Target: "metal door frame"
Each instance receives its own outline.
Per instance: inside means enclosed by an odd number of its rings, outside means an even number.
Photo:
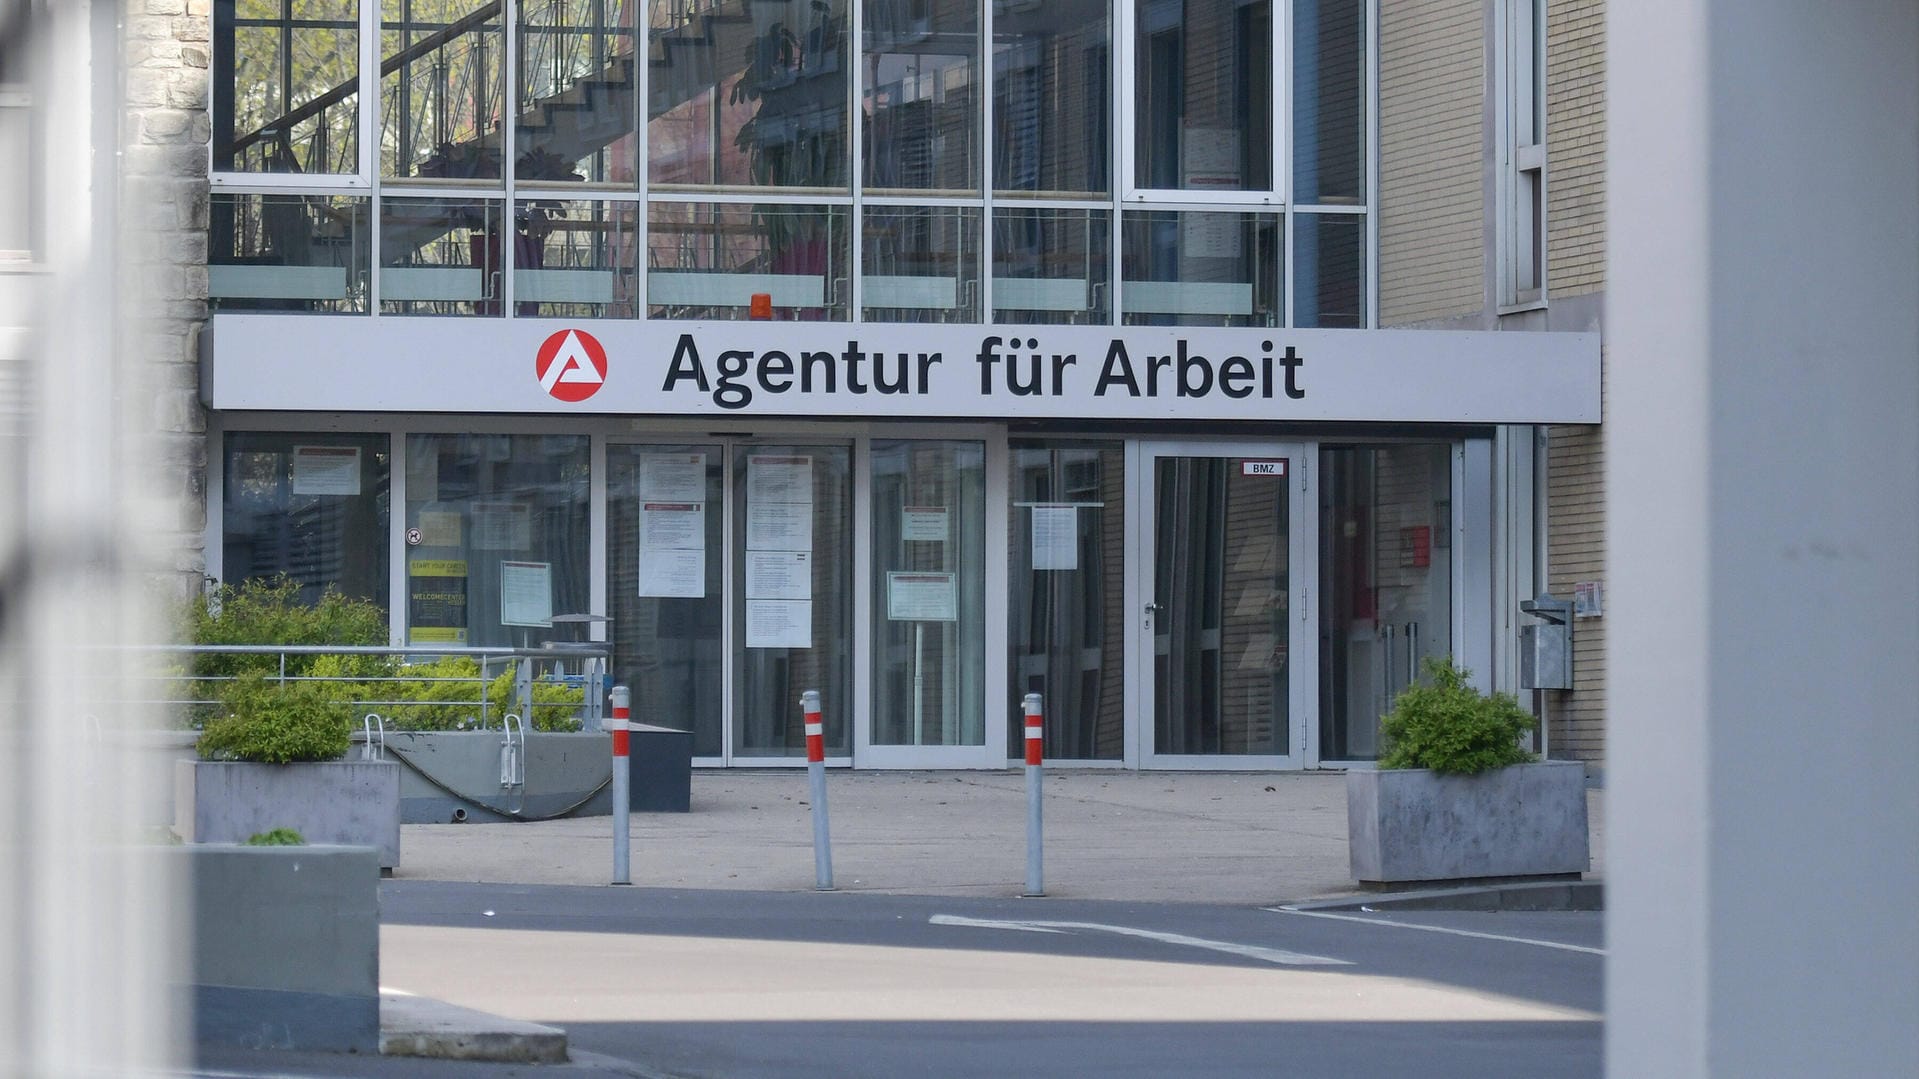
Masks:
[[[1317,584],[1317,503],[1313,493],[1317,449],[1310,443],[1291,441],[1216,441],[1196,440],[1137,440],[1128,442],[1129,485],[1126,602],[1136,616],[1127,620],[1127,654],[1136,657],[1127,680],[1129,725],[1127,759],[1142,769],[1191,770],[1295,770],[1309,766],[1309,741],[1318,717]],[[1288,463],[1289,532],[1288,537],[1288,699],[1287,753],[1276,755],[1179,755],[1158,753],[1153,746],[1154,659],[1151,626],[1156,553],[1153,527],[1157,516],[1156,461],[1172,457],[1284,458]]]

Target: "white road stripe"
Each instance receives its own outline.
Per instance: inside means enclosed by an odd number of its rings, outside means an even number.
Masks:
[[[1382,925],[1473,938],[1523,944],[1602,956],[1607,953],[1603,949],[1542,940],[1413,923],[1393,921],[1388,919],[1364,917],[1357,915],[1317,911],[1305,911],[1287,907],[1261,908],[1272,912],[1374,925]]]
[[[1348,961],[1260,946],[1210,940],[1178,934],[1105,924],[1063,921],[978,919],[937,913],[929,918],[929,924],[988,928],[1028,932],[1063,932],[1075,930],[1109,933],[1258,959],[1277,964],[1297,966],[1351,965]]]

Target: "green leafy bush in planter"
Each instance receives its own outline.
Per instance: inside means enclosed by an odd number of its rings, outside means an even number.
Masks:
[[[245,846],[286,846],[305,845],[306,841],[300,832],[292,828],[281,827],[265,832],[255,834],[246,839]]]
[[[178,617],[185,638],[195,645],[381,645],[387,643],[387,615],[381,606],[327,589],[315,604],[303,601],[299,582],[283,577],[249,580],[237,585],[222,585],[209,596],[189,599]],[[270,654],[205,654],[192,656],[190,669],[171,672],[190,678],[184,696],[202,701],[221,697],[228,680],[249,671],[278,675],[281,657]],[[371,678],[386,673],[387,660],[380,656],[288,655],[284,671],[289,678],[316,674],[315,666],[328,662],[327,677]],[[220,710],[199,706],[188,709],[189,722],[204,723]]]
[[[338,689],[325,683],[291,682],[282,685],[253,670],[242,674],[224,685],[220,695],[221,715],[208,721],[195,747],[201,757],[211,760],[225,759],[277,764],[338,759],[346,753],[350,742],[351,705],[337,697]]]
[[[1450,657],[1426,658],[1421,665],[1426,679],[1405,689],[1396,697],[1391,711],[1382,717],[1382,731],[1390,747],[1378,764],[1385,769],[1430,769],[1439,773],[1474,774],[1536,759],[1519,744],[1519,737],[1536,727],[1536,720],[1508,693],[1482,694],[1467,682],[1470,672],[1458,668]]]

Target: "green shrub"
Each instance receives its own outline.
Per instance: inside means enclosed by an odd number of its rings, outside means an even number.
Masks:
[[[350,598],[328,588],[315,604],[302,600],[300,583],[287,577],[248,580],[238,585],[222,585],[209,596],[187,600],[179,618],[185,638],[195,645],[384,645],[388,639],[387,617],[382,607],[369,601]],[[280,657],[270,654],[226,654],[193,655],[190,670],[176,673],[190,676],[184,697],[202,701],[221,697],[229,680],[248,671],[277,675],[281,668]],[[289,678],[317,674],[323,664],[329,677],[373,678],[385,673],[388,661],[382,656],[288,655],[284,670]],[[188,722],[205,723],[219,710],[201,706],[188,709]],[[352,695],[345,686],[333,694],[342,699]]]
[[[290,846],[305,845],[306,841],[300,832],[292,828],[280,827],[267,832],[253,834],[246,840],[245,845],[254,846]]]
[[[1450,658],[1427,658],[1422,664],[1425,680],[1408,687],[1396,697],[1391,711],[1381,719],[1388,750],[1379,763],[1382,769],[1428,768],[1440,773],[1471,774],[1533,760],[1534,756],[1519,746],[1520,736],[1536,727],[1536,721],[1509,693],[1484,695],[1467,683],[1470,672],[1458,668]]]
[[[337,691],[324,683],[290,682],[282,686],[256,671],[243,673],[223,686],[220,696],[221,716],[208,721],[196,746],[201,757],[269,763],[332,760],[344,755],[350,743],[351,706],[336,696]]]

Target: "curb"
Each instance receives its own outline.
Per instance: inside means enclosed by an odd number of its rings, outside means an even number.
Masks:
[[[1284,904],[1285,909],[1300,911],[1368,911],[1401,910],[1574,912],[1605,910],[1603,881],[1564,881],[1555,882],[1512,883],[1388,893]]]
[[[383,989],[380,1010],[380,1051],[382,1055],[512,1063],[557,1064],[569,1061],[566,1031],[558,1028],[501,1017],[436,1000]]]

